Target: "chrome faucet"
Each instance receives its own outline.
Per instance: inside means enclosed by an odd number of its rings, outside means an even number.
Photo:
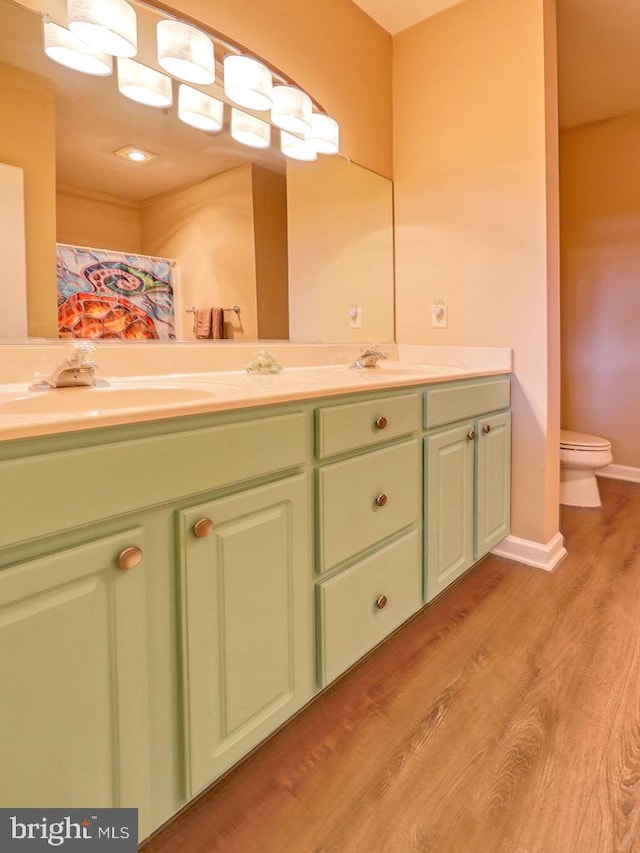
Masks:
[[[386,353],[377,347],[371,346],[366,349],[360,354],[359,358],[354,361],[351,366],[357,369],[368,368],[372,368],[378,366],[379,361],[387,358],[387,353]]]
[[[96,362],[88,359],[88,355],[95,350],[95,346],[85,341],[74,341],[67,351],[67,355],[52,371],[49,377],[34,382],[29,386],[30,390],[39,391],[70,387],[90,387],[96,384],[95,373],[98,367]]]

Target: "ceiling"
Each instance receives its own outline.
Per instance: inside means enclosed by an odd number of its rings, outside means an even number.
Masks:
[[[558,54],[560,123],[564,128],[640,110],[640,2],[636,0],[557,0],[558,16]],[[466,0],[354,0],[354,2],[387,31],[394,34]]]
[[[391,34],[395,34],[452,6],[457,5],[464,0],[352,0],[381,26]]]

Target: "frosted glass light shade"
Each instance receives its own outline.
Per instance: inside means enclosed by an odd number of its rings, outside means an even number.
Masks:
[[[271,112],[271,119],[274,124],[285,131],[302,134],[308,133],[311,129],[312,112],[313,108],[311,98],[304,91],[292,86],[280,85],[274,87],[272,94],[273,100]]]
[[[126,0],[68,0],[67,7],[69,26],[72,33],[85,43],[99,50],[114,56],[134,57],[137,52],[137,40],[136,13]]]
[[[224,90],[227,97],[235,103],[246,108],[260,111],[270,109],[272,104],[272,93],[273,85],[271,72],[261,63],[250,57],[230,54],[224,58]]]
[[[253,116],[236,109],[232,107],[231,114],[231,136],[237,141],[245,145],[256,148],[265,148],[269,147],[270,143],[271,126],[266,122]]]
[[[312,144],[318,153],[325,154],[334,154],[338,152],[339,148],[339,127],[337,122],[329,116],[321,113],[314,113],[312,117],[311,128],[310,132],[306,136],[306,140]]]
[[[180,84],[178,88],[178,116],[184,122],[201,130],[216,132],[221,130],[223,126],[224,103],[202,92],[184,84]]]
[[[293,159],[305,161],[313,161],[317,159],[317,151],[314,145],[309,142],[305,139],[290,134],[285,131],[281,131],[281,150],[284,155]]]
[[[138,62],[127,58],[118,58],[117,62],[118,82],[118,87],[121,93],[127,97],[142,104],[160,108],[165,108],[172,105],[172,92],[171,79],[165,75]]]
[[[96,76],[107,76],[112,74],[113,68],[112,56],[96,50],[78,39],[70,30],[44,18],[43,23],[44,48],[46,55],[56,62],[71,69]]]
[[[214,48],[211,39],[203,32],[188,24],[174,20],[162,20],[157,23],[157,52],[159,65],[169,73],[184,81],[206,85],[214,82],[215,74]]]

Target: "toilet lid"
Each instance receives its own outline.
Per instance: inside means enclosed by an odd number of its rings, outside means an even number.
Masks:
[[[610,449],[610,441],[605,438],[573,431],[561,430],[560,435],[560,447],[567,449],[602,450]]]

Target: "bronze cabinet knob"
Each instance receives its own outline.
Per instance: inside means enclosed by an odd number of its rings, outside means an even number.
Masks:
[[[485,424],[482,428],[483,433],[486,434],[490,433],[491,429],[491,425],[489,424]]]
[[[382,493],[375,498],[375,504],[380,507],[384,507],[386,504],[388,499],[386,494]]]
[[[117,560],[118,567],[123,570],[128,570],[136,567],[142,562],[143,556],[142,550],[137,547],[133,546],[123,549],[120,553]]]
[[[467,440],[470,441],[474,441],[476,437],[475,431],[474,430],[470,430],[467,435]]]
[[[380,595],[377,599],[375,603],[376,609],[381,610],[385,608],[388,602],[388,598],[384,595]]]
[[[375,424],[377,428],[377,429],[382,430],[386,427],[388,422],[386,417],[382,416],[381,416],[376,419]]]
[[[196,537],[201,538],[208,537],[213,530],[214,525],[211,519],[204,517],[196,522],[193,527],[193,532]]]

